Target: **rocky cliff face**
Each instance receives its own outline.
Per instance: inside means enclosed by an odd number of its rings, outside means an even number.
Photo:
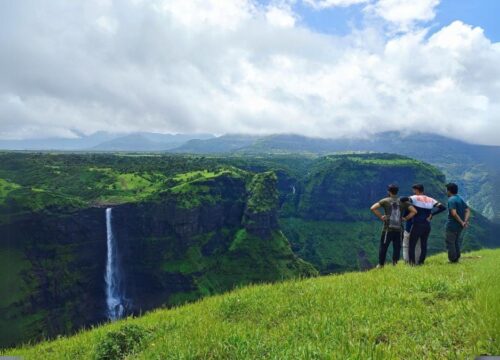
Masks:
[[[267,239],[271,237],[273,231],[278,230],[278,192],[276,185],[278,179],[274,172],[266,172],[254,176],[249,186],[249,197],[245,208],[243,221],[245,228],[249,234]]]
[[[43,212],[45,213],[28,214],[0,227],[0,251],[2,262],[14,259],[16,263],[3,274],[7,281],[2,283],[0,306],[0,339],[3,346],[25,339],[36,339],[54,334],[65,333],[90,323],[94,323],[102,319],[105,313],[103,277],[106,250],[104,213],[104,209],[89,209],[81,211],[64,213],[63,209]]]
[[[165,192],[153,201],[134,204],[117,205],[113,207],[113,227],[120,267],[123,272],[124,288],[128,313],[140,313],[159,306],[177,304],[231,288],[238,284],[262,281],[270,281],[294,276],[314,274],[315,269],[292,254],[288,241],[278,232],[276,176],[272,173],[258,174],[253,178],[236,174],[226,173],[211,179],[199,179],[180,189]],[[71,332],[80,327],[105,320],[104,270],[106,261],[106,229],[104,208],[92,208],[74,212],[62,209],[54,209],[20,218],[2,227],[1,249],[17,255],[24,266],[9,273],[10,283],[17,282],[10,301],[1,303],[0,329],[3,346],[29,339],[34,340],[42,337]],[[17,324],[17,329],[11,330],[11,324]],[[2,288],[2,295],[11,289]]]
[[[137,312],[144,311],[165,304],[175,304],[186,299],[193,298],[218,290],[201,288],[195,281],[207,270],[208,260],[218,253],[226,251],[232,236],[241,226],[246,197],[245,179],[225,175],[210,181],[200,181],[192,185],[191,194],[182,194],[186,197],[193,196],[201,188],[206,188],[210,196],[195,206],[186,208],[184,200],[171,193],[164,194],[159,201],[148,203],[123,205],[114,207],[113,212],[114,229],[126,285],[126,296],[131,302],[129,311]]]

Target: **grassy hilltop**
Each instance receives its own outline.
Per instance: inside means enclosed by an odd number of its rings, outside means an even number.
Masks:
[[[448,264],[445,254],[439,254],[429,259],[425,266],[413,268],[402,265],[361,273],[351,273],[304,280],[294,280],[272,285],[250,286],[225,294],[204,299],[196,303],[169,310],[158,310],[139,318],[131,318],[83,332],[71,337],[6,351],[2,355],[19,355],[27,359],[120,359],[175,359],[264,358],[415,359],[472,358],[479,354],[500,354],[500,281],[500,250],[483,250],[465,255],[461,263],[454,265]]]

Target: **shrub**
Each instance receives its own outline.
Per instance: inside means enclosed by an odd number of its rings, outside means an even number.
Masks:
[[[97,345],[96,354],[95,358],[99,360],[111,360],[122,359],[127,355],[138,349],[145,338],[149,335],[149,331],[140,326],[131,324],[126,324],[118,329],[107,333]]]

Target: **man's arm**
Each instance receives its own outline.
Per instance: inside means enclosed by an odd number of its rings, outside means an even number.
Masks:
[[[408,221],[412,219],[413,217],[417,215],[417,211],[415,207],[413,206],[409,206],[408,208],[409,214],[407,216],[403,217],[403,220]]]
[[[386,220],[386,216],[381,214],[382,213],[378,210],[381,208],[381,204],[378,202],[374,204],[373,204],[371,208],[370,209],[381,221],[385,221]]]
[[[459,214],[458,214],[456,209],[450,209],[450,213],[453,218],[463,227],[466,227],[467,225],[465,221],[460,218]],[[470,211],[469,209],[466,209],[466,216],[467,218],[467,214],[471,212]]]
[[[443,212],[448,208],[441,203],[437,202],[434,206],[434,208],[436,208],[429,216],[427,219],[429,221],[431,221],[434,216],[439,214]]]
[[[464,223],[465,223],[464,227],[468,227],[469,226],[469,222],[471,214],[470,208],[467,207],[465,210],[465,216]]]

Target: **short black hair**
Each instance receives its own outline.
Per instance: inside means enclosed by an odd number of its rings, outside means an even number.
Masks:
[[[389,185],[388,185],[387,189],[391,194],[396,195],[398,194],[399,190],[399,186],[395,184],[391,184]]]
[[[454,183],[448,183],[446,186],[447,189],[451,194],[456,195],[458,192],[458,185]]]
[[[412,189],[414,189],[418,191],[423,193],[424,191],[424,185],[419,183],[412,185]]]

